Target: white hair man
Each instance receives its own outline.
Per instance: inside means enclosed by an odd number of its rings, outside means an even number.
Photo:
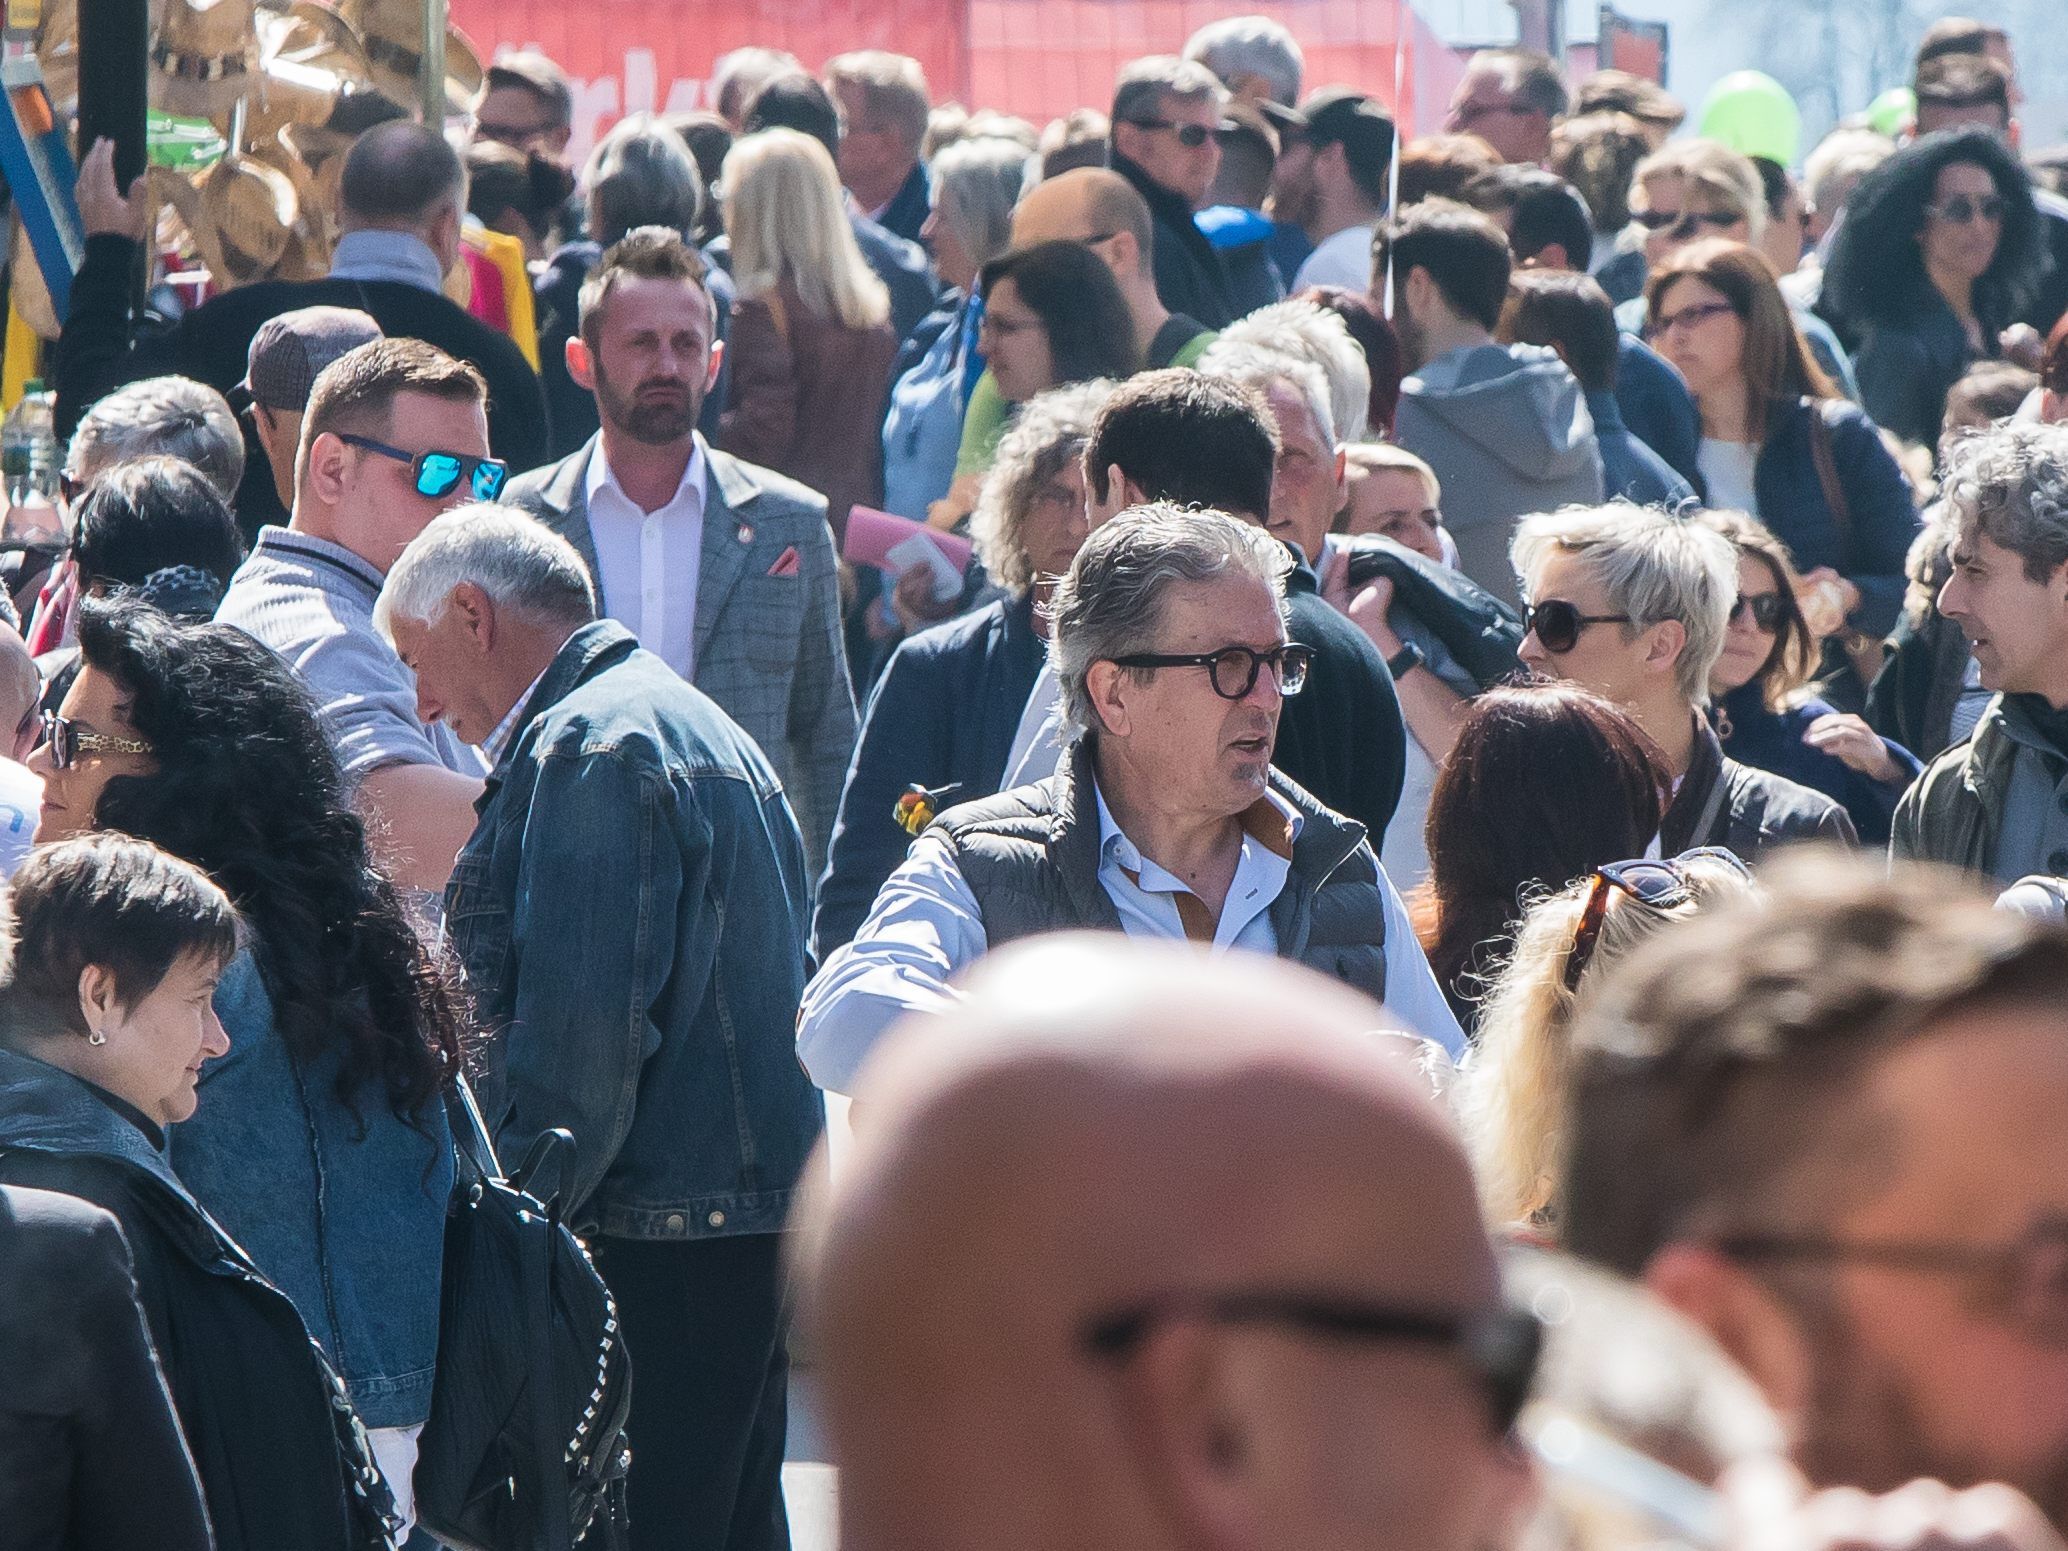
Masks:
[[[1199,27],[1184,44],[1183,57],[1209,68],[1234,97],[1273,103],[1290,109],[1299,99],[1304,71],[1304,54],[1296,38],[1282,22],[1258,14],[1223,18]]]
[[[785,1544],[780,1476],[786,1385],[780,1267],[782,1226],[820,1125],[820,1102],[795,1063],[791,1034],[804,972],[807,884],[800,835],[772,766],[742,729],[617,622],[599,618],[588,569],[570,542],[508,507],[468,506],[430,523],[390,569],[375,621],[416,674],[420,714],[484,748],[496,768],[446,897],[449,931],[484,1026],[496,1034],[480,1096],[503,1149],[517,1158],[545,1131],[564,1127],[577,1141],[560,1200],[614,1291],[626,1341],[640,1351],[643,1409],[629,1489],[635,1548],[677,1545],[684,1524],[722,1545]]]
[[[1900,802],[1894,821],[1894,852],[1985,872],[2007,885],[2028,874],[2068,875],[2068,734],[2068,492],[2068,426],[2007,425],[1962,442],[1954,449],[1943,489],[1953,529],[1952,570],[1938,598],[1940,612],[1966,635],[1984,689],[1997,694],[1967,740],[1941,754]]]
[[[1051,599],[1051,649],[1067,746],[1052,777],[942,813],[891,876],[853,941],[831,956],[808,990],[798,1025],[799,1055],[820,1086],[846,1092],[880,1033],[903,1015],[952,1006],[951,976],[999,943],[1032,933],[1085,927],[1267,953],[1307,962],[1391,1005],[1417,1031],[1451,1044],[1457,1031],[1362,827],[1332,811],[1270,769],[1284,700],[1302,689],[1313,652],[1288,637],[1284,589],[1292,558],[1264,531],[1219,512],[1152,503],[1124,512],[1093,531]]]
[[[1632,716],[1663,753],[1677,785],[1658,837],[1661,852],[1669,856],[1704,845],[1724,846],[1750,861],[1780,842],[1816,838],[1857,842],[1845,810],[1809,788],[1727,759],[1704,714],[1710,672],[1721,652],[1737,593],[1737,552],[1720,534],[1653,508],[1613,503],[1528,517],[1519,526],[1512,547],[1513,564],[1527,604],[1528,631],[1519,650],[1525,666],[1546,677],[1572,681],[1609,699]]]

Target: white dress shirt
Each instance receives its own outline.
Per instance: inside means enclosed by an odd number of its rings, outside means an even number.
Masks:
[[[679,487],[665,505],[648,514],[627,496],[617,482],[600,441],[588,467],[585,491],[590,530],[596,553],[601,612],[630,629],[643,647],[657,655],[686,680],[693,677],[695,665],[694,631],[707,486],[707,467],[700,440],[695,446]]]
[[[1292,295],[1314,285],[1340,286],[1362,295],[1371,290],[1373,271],[1372,251],[1374,224],[1358,224],[1343,229],[1322,240],[1302,263],[1287,294]]]
[[[1061,755],[1057,680],[1051,658],[1045,655],[1020,719],[1009,754],[1000,790],[1008,790],[1053,776]]]
[[[910,1014],[944,1011],[961,996],[948,982],[989,949],[980,907],[946,842],[931,834],[921,836],[884,886],[853,941],[834,952],[806,989],[798,1020],[799,1058],[819,1088],[849,1094],[871,1049],[887,1028]],[[1373,1028],[1397,1028],[1425,1036],[1456,1058],[1466,1043],[1416,940],[1405,907],[1382,871],[1379,880],[1384,912],[1388,1018],[1374,1013]],[[1182,939],[1186,936],[1175,896],[1187,886],[1141,853],[1117,826],[1101,795],[1098,801],[1101,840],[1098,878],[1130,937]],[[1238,864],[1209,948],[1275,953],[1278,945],[1269,910],[1288,881],[1290,863],[1246,829]],[[1298,816],[1275,793],[1268,793],[1270,807],[1297,826]]]

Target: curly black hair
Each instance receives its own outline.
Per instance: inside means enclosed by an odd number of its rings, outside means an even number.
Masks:
[[[363,823],[347,805],[344,776],[309,696],[292,670],[272,651],[232,626],[178,621],[134,597],[83,600],[78,633],[83,663],[111,677],[130,698],[133,726],[153,745],[156,773],[110,779],[97,802],[95,826],[143,838],[207,871],[253,928],[257,962],[291,1054],[302,1064],[333,1047],[342,1053],[336,1095],[355,1115],[367,1084],[378,1081],[393,1113],[413,1123],[461,1067],[462,1002],[449,972],[423,948],[395,886],[372,864]]]
[[[1892,154],[1862,180],[1847,201],[1824,276],[1823,306],[1853,331],[1870,322],[1900,322],[1914,316],[1932,288],[1919,240],[1938,175],[1948,165],[1969,163],[1988,171],[2006,208],[1995,258],[1974,286],[1975,313],[1992,334],[2010,324],[2035,293],[2047,267],[2047,252],[2028,172],[1998,134],[1983,127],[1971,126],[1929,134]]]

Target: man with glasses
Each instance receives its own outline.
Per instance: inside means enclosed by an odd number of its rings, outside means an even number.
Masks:
[[[1238,316],[1236,300],[1218,253],[1195,223],[1194,215],[1205,206],[1220,162],[1220,135],[1228,92],[1204,65],[1168,56],[1153,56],[1131,62],[1120,74],[1112,106],[1110,165],[1140,192],[1154,216],[1153,264],[1156,287],[1165,307],[1217,330]]]
[[[1497,343],[1493,337],[1507,299],[1512,262],[1507,239],[1490,217],[1447,200],[1428,200],[1410,207],[1381,229],[1376,241],[1373,297],[1383,300],[1390,277],[1394,317],[1406,368],[1392,439],[1430,464],[1446,493],[1448,522],[1459,549],[1458,570],[1512,606],[1519,601],[1506,557],[1516,520],[1527,514],[1603,499],[1603,467],[1582,389],[1554,349]]]
[[[1555,61],[1540,52],[1524,48],[1485,49],[1473,54],[1452,98],[1445,126],[1446,133],[1470,133],[1482,139],[1507,163],[1542,163],[1549,154],[1551,126],[1567,112],[1568,94],[1565,76]]]
[[[642,226],[605,250],[581,288],[578,331],[565,345],[569,373],[595,399],[601,430],[574,453],[513,483],[508,498],[570,541],[590,568],[605,615],[626,625],[646,648],[716,701],[764,750],[780,774],[799,819],[814,874],[823,860],[858,723],[845,661],[837,565],[822,494],[709,446],[696,428],[722,361],[705,267],[696,251],[671,229]]]
[[[481,90],[474,103],[470,139],[476,143],[497,143],[565,165],[572,134],[573,93],[570,79],[555,61],[534,50],[503,55],[486,69]]]
[[[402,551],[431,520],[450,507],[499,494],[506,470],[489,452],[484,383],[475,369],[418,340],[388,337],[349,350],[316,376],[302,423],[292,517],[288,527],[266,526],[216,613],[281,654],[303,678],[322,713],[347,775],[357,783],[356,804],[372,823],[371,843],[398,884],[430,895],[442,892],[459,849],[471,834],[486,765],[451,729],[419,721],[415,679],[373,624],[373,607],[384,577]]]
[[[1615,703],[1634,718],[1662,753],[1676,785],[1658,837],[1659,854],[1671,856],[1699,846],[1723,846],[1749,861],[1784,842],[1820,838],[1856,843],[1856,833],[1843,808],[1818,792],[1726,758],[1705,714],[1710,674],[1723,649],[1728,622],[1737,609],[1737,551],[1720,533],[1656,509],[1617,504],[1531,516],[1520,525],[1513,544],[1513,565],[1527,601],[1520,657],[1533,673],[1578,684]]]
[[[1507,1303],[1459,1141],[1417,1075],[1386,1051],[1385,1016],[1360,998],[1299,969],[1077,937],[1011,948],[971,977],[966,1001],[889,1042],[862,1085],[855,1153],[803,1215],[800,1320],[817,1355],[831,1460],[840,1468],[840,1544],[862,1551],[904,1546],[1074,1551],[1479,1551],[1505,1544],[1529,1477],[1509,1428],[1534,1375],[1538,1325]]]
[[[1954,1488],[2002,1482],[2030,1496],[2058,1527],[2068,1523],[2068,1130],[2068,1026],[2061,1009],[2068,945],[2063,929],[1999,910],[1946,874],[1820,857],[1769,870],[1764,893],[1664,932],[1616,967],[1575,1027],[1562,1223],[1569,1248],[1647,1284],[1713,1334],[1783,1414],[1797,1463],[1814,1484],[1884,1492],[1924,1477]]]
[[[1081,927],[1298,959],[1390,1005],[1409,1027],[1457,1051],[1463,1042],[1363,827],[1330,810],[1270,768],[1284,702],[1303,691],[1313,652],[1287,636],[1284,597],[1291,556],[1265,532],[1224,514],[1155,502],[1120,514],[1093,532],[1052,597],[1051,641],[1067,746],[1052,777],[946,811],[924,832],[881,891],[853,941],[832,955],[807,991],[798,1024],[799,1055],[819,1086],[846,1093],[881,1032],[907,1013],[940,1012],[956,1004],[950,978],[995,946],[1016,937]]]

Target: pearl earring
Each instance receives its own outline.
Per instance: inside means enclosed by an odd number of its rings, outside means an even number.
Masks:
[[[89,1044],[96,1047],[104,1046],[107,1041],[106,1033],[100,1029],[96,1028],[89,1031],[88,1038]]]

